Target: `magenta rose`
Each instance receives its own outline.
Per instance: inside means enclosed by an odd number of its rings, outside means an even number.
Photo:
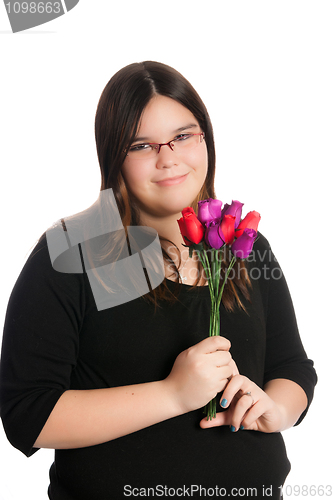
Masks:
[[[219,230],[220,222],[220,218],[216,218],[216,219],[209,221],[205,223],[206,228],[205,235],[205,242],[212,248],[216,249],[220,249],[224,244],[224,240],[220,237]]]
[[[235,228],[237,228],[240,222],[241,218],[242,208],[244,204],[236,200],[232,200],[232,201],[231,205],[227,204],[225,204],[221,214],[222,218],[225,215],[231,215],[235,217]]]
[[[255,239],[256,239],[257,233],[254,229],[250,229],[246,228],[238,239],[235,240],[231,247],[231,250],[234,256],[241,259],[246,259],[249,255],[252,250]]]
[[[204,224],[207,222],[221,217],[221,209],[222,203],[220,200],[214,199],[208,198],[210,199],[203,200],[198,202],[198,219]]]

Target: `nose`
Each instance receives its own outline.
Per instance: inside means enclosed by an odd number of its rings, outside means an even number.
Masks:
[[[177,154],[171,148],[168,144],[167,144],[160,147],[160,152],[157,154],[156,159],[156,167],[161,169],[162,168],[170,168],[173,166],[178,165],[179,161]]]

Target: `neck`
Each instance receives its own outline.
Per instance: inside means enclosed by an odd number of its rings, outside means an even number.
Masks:
[[[181,235],[177,221],[182,215],[181,213],[170,216],[156,218],[146,214],[141,214],[141,223],[156,230],[161,238],[164,238],[169,241],[161,241],[162,246],[169,256],[180,269],[181,282],[191,285],[195,284],[198,276],[198,266],[196,257],[189,259],[189,249],[184,246],[184,241]],[[166,277],[172,280],[177,279],[172,268],[166,266]],[[200,284],[205,285],[206,283],[205,276],[203,272]],[[174,244],[168,242],[170,241]]]
[[[174,244],[179,249],[183,261],[188,255],[188,250],[184,246],[184,241],[180,232],[179,226],[176,220],[182,217],[182,213],[174,214],[170,216],[156,218],[146,214],[141,216],[141,223],[156,230],[161,238],[163,238],[169,241],[161,242],[164,248],[167,252],[174,260],[175,254],[175,250]],[[169,244],[170,240],[174,245]]]

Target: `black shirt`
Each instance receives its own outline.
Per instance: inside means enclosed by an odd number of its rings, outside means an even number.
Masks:
[[[168,375],[178,354],[208,336],[210,305],[210,294],[207,286],[192,289],[183,283],[177,303],[171,304],[164,303],[157,309],[141,297],[128,303],[98,312],[86,274],[68,274],[57,272],[52,268],[46,242],[44,237],[32,252],[18,278],[10,297],[5,321],[1,365],[1,415],[7,436],[12,444],[29,457],[36,451],[33,445],[58,399],[68,389],[80,390],[113,387],[160,380]],[[268,434],[246,430],[233,433],[226,426],[203,430],[198,426],[204,411],[200,409],[168,420],[106,443],[86,448],[55,451],[55,461],[50,470],[49,496],[53,500],[108,500],[135,496],[166,497],[222,497],[225,490],[236,498],[236,488],[256,488],[256,498],[262,498],[263,488],[271,489],[271,498],[279,498],[279,486],[283,484],[290,467],[281,433]],[[243,300],[247,311],[227,312],[221,305],[221,335],[231,340],[231,352],[240,372],[262,387],[271,379],[282,378],[293,380],[303,388],[310,404],[316,380],[313,362],[307,358],[300,339],[290,296],[284,277],[267,241],[261,235],[247,264],[252,281],[251,302]],[[168,286],[173,290],[174,282],[168,282]],[[241,489],[240,498],[246,495]],[[165,404],[160,399],[156,405]]]

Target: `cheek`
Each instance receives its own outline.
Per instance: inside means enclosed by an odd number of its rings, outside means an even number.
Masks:
[[[205,178],[208,170],[208,158],[207,149],[208,148],[204,147],[199,151],[195,151],[194,149],[193,153],[189,159],[189,165],[200,174],[202,174]]]
[[[133,168],[125,164],[124,164],[122,168],[122,173],[125,183],[127,187],[130,191],[134,191],[144,184],[147,177],[144,166],[141,166],[137,168]]]

